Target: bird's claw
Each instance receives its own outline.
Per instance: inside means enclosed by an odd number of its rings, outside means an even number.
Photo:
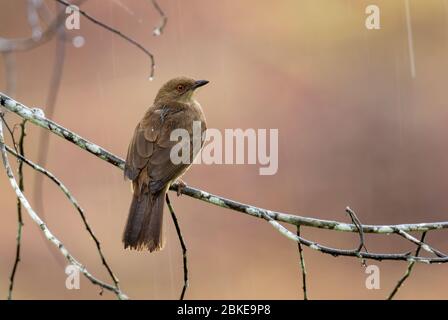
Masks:
[[[177,185],[177,196],[181,196],[182,194],[182,190],[188,185],[185,182],[180,179],[179,179],[176,181]]]

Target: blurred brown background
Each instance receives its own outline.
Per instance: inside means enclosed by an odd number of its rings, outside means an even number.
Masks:
[[[169,19],[163,35],[155,38],[152,33],[160,18],[148,0],[89,0],[81,7],[96,17],[138,40],[154,53],[157,66],[154,81],[149,82],[149,59],[128,43],[81,17],[81,30],[69,32],[85,37],[86,43],[81,49],[67,43],[67,55],[54,120],[124,158],[134,128],[163,82],[175,76],[186,75],[212,81],[198,96],[212,128],[279,128],[279,170],[275,176],[258,176],[258,166],[224,165],[195,165],[184,178],[188,184],[223,196],[270,209],[320,218],[348,221],[343,209],[348,205],[355,209],[364,224],[388,224],[447,220],[448,152],[446,145],[448,109],[446,105],[446,76],[448,72],[448,0],[410,0],[415,58],[416,78],[411,77],[404,0],[373,2],[381,8],[381,30],[367,30],[364,25],[366,7],[374,1],[347,0],[251,1],[159,0]],[[282,236],[264,221],[185,197],[171,195],[188,248],[190,283],[186,299],[301,299],[301,285],[296,244]],[[165,210],[166,247],[162,252],[153,254],[122,250],[121,237],[131,197],[129,182],[124,182],[121,171],[57,137],[51,135],[47,168],[63,180],[82,205],[125,292],[134,299],[177,299],[182,285],[182,261],[180,248],[171,219]],[[405,262],[367,262],[379,266],[381,271],[381,290],[366,290],[364,269],[356,259],[325,256],[305,249],[310,299],[383,299],[406,269]],[[66,290],[64,270],[49,252],[37,226],[25,215],[22,260],[18,270],[14,297],[26,299],[95,299],[115,298],[109,293],[99,296],[99,289],[82,277],[80,290]],[[109,282],[95,249],[77,213],[57,188],[45,179],[44,198],[46,222],[72,253],[96,275]],[[54,61],[55,39],[33,51],[17,54],[18,89],[15,98],[29,106],[44,106]],[[6,297],[15,250],[16,216],[15,197],[3,172],[0,176],[1,223],[0,228],[0,297]],[[448,298],[446,289],[447,265],[418,265],[396,298]],[[0,36],[5,37],[28,37],[30,32],[26,17],[26,1],[0,0]],[[304,228],[303,236],[337,247],[350,248],[357,246],[357,235]],[[368,235],[369,251],[396,252],[411,250],[412,246],[397,237]],[[39,128],[29,124],[26,151],[29,158],[36,160]],[[448,250],[446,232],[432,232],[428,239],[437,249]],[[26,193],[33,204],[32,189],[35,173],[26,167]],[[4,65],[0,63],[0,89],[5,89]],[[18,122],[17,118],[10,114],[10,121]]]

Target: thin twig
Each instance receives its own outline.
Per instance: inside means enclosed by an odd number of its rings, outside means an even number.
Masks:
[[[300,261],[300,265],[302,277],[302,284],[303,296],[303,300],[308,300],[307,289],[306,275],[307,275],[305,263],[305,259],[304,257],[303,250],[302,246],[300,242],[297,242],[299,254]],[[297,226],[297,236],[300,237],[300,226]]]
[[[12,271],[10,275],[10,283],[8,293],[8,300],[12,299],[15,277],[19,263],[21,259],[21,250],[22,230],[24,225],[22,215],[22,205],[18,196],[17,199],[17,226],[16,249],[16,253]],[[24,141],[26,134],[26,130],[25,125],[27,120],[23,120],[20,125],[21,130],[20,135],[18,146],[18,150],[21,154],[25,155],[24,146]],[[18,158],[18,165],[19,187],[20,191],[24,193],[24,183],[23,166],[23,162]],[[14,136],[12,131],[11,135],[14,145],[15,143]],[[2,120],[6,123],[6,121]]]
[[[8,160],[3,133],[3,126],[1,121],[0,124],[0,149],[4,166],[10,183],[17,196],[33,221],[38,225],[48,240],[54,244],[68,261],[71,264],[78,268],[78,270],[90,280],[92,284],[98,285],[104,289],[114,292],[120,300],[129,298],[118,288],[101,281],[95,277],[77,260],[71,254],[62,243],[60,240],[55,237],[46,225],[32,208],[27,199],[20,190]]]
[[[0,117],[6,128],[9,134],[10,134],[14,149],[17,151],[15,152],[19,152],[18,147],[18,145],[15,139],[14,132],[14,127],[12,130],[5,118],[4,114],[2,113],[0,113]]]
[[[163,11],[156,0],[151,0],[152,3],[154,7],[159,14],[161,18],[161,20],[160,24],[156,27],[155,27],[153,31],[153,35],[158,36],[159,36],[162,34],[165,27],[167,23],[168,18]]]
[[[182,249],[183,259],[183,264],[184,282],[179,301],[180,300],[183,300],[185,295],[186,290],[188,286],[188,267],[187,254],[187,250],[181,231],[176,215],[169,198],[168,194],[166,194],[166,202],[172,217],[179,240]]]
[[[387,298],[387,300],[392,300],[400,288],[406,280],[410,275],[414,267],[415,263],[415,261],[413,261],[408,264],[406,271],[402,277],[400,278],[395,286],[392,291]],[[422,233],[422,234],[420,242],[423,243],[427,233],[427,231],[426,231]],[[418,256],[420,252],[422,245],[419,245],[415,253],[415,256]]]
[[[413,243],[417,244],[419,249],[421,248],[422,249],[437,256],[438,257],[446,257],[447,255],[440,251],[436,249],[435,249],[422,241],[417,239],[403,230],[397,230],[397,234],[408,240]]]
[[[353,224],[355,225],[358,231],[360,239],[360,243],[357,249],[357,250],[359,253],[362,249],[363,247],[367,252],[367,248],[365,246],[364,232],[363,231],[362,225],[359,219],[356,214],[350,207],[346,207],[345,211],[347,212],[351,219]]]
[[[367,253],[368,251],[365,245],[365,241],[364,234],[361,222],[360,221],[356,214],[350,207],[346,207],[345,212],[349,215],[351,219],[353,224],[357,227],[358,233],[359,233],[360,241],[358,248],[356,250],[357,253],[360,253],[363,248],[364,248]],[[361,258],[361,262],[362,266],[366,267],[366,263],[365,259]]]
[[[150,79],[154,78],[155,60],[154,55],[147,49],[142,45],[135,40],[124,34],[120,31],[102,22],[79,8],[79,13],[90,21],[111,32],[117,35],[126,41],[130,43],[135,46],[142,51],[149,57],[151,62]],[[62,0],[54,0],[66,6],[71,6],[72,4],[66,1]]]
[[[411,256],[409,252],[403,253],[380,253],[358,252],[358,250],[350,250],[338,249],[322,245],[318,243],[303,238],[293,233],[271,217],[266,213],[264,213],[263,218],[267,221],[279,232],[291,240],[298,242],[314,250],[322,253],[329,254],[335,257],[340,256],[346,256],[359,257],[363,259],[369,259],[381,261],[384,260],[396,260],[413,261],[430,264],[431,263],[448,263],[448,257],[438,258],[424,258],[415,256]]]
[[[101,259],[102,263],[105,267],[114,283],[117,288],[119,288],[119,280],[114,274],[105,257],[102,251],[100,241],[98,240],[89,224],[84,211],[77,201],[64,184],[56,177],[52,173],[38,165],[34,163],[20,154],[17,154],[14,150],[7,146],[6,145],[6,150],[13,155],[19,159],[20,161],[25,163],[38,172],[42,173],[46,176],[58,186],[77,210],[82,220],[87,231],[94,241]]]

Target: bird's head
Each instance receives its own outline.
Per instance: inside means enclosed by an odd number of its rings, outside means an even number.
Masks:
[[[171,80],[167,82],[162,86],[157,95],[154,102],[168,101],[172,101],[184,103],[192,102],[193,95],[196,89],[205,85],[210,82],[206,80],[195,80],[190,78],[184,77],[179,77]]]

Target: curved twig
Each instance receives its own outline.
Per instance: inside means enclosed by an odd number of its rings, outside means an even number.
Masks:
[[[356,227],[358,231],[360,238],[360,243],[357,249],[357,250],[359,253],[362,249],[363,247],[367,252],[367,248],[365,246],[364,232],[363,231],[362,225],[359,219],[356,214],[350,207],[346,207],[345,211],[347,212],[350,217],[352,221],[352,222]]]
[[[189,281],[188,280],[188,268],[187,253],[187,249],[179,226],[178,221],[170,200],[168,194],[166,194],[166,202],[172,217],[179,240],[182,249],[183,259],[183,267],[184,279],[184,283],[179,300],[183,300],[187,289]]]
[[[387,298],[387,300],[392,300],[398,291],[406,280],[410,275],[414,267],[415,263],[415,261],[413,261],[409,263],[405,273],[403,275],[398,281],[392,291]],[[421,245],[419,245],[415,253],[415,257],[419,255],[421,249]],[[423,232],[420,241],[422,244],[424,240],[427,232]]]
[[[307,287],[307,283],[306,278],[307,274],[306,270],[304,254],[303,255],[303,250],[302,246],[300,242],[297,243],[298,247],[300,263],[300,267],[302,276],[302,284],[303,296],[303,300],[308,300]],[[297,232],[296,234],[299,238],[300,236],[300,226],[297,226]]]
[[[153,31],[153,35],[158,36],[160,36],[163,32],[168,20],[168,18],[163,11],[156,0],[151,0],[152,3],[154,7],[159,14],[161,18],[161,20],[160,24],[156,27],[155,27]]]
[[[439,257],[447,257],[447,255],[438,250],[433,248],[427,244],[422,241],[424,240],[419,240],[414,237],[406,232],[402,230],[397,230],[396,233],[406,239],[413,243],[417,244],[419,247],[417,248],[420,248]]]
[[[24,225],[22,215],[22,205],[20,200],[17,196],[17,221],[18,229],[17,227],[16,248],[16,253],[14,262],[12,270],[10,276],[10,283],[8,293],[8,300],[11,300],[13,292],[14,287],[15,277],[19,263],[21,259],[21,253],[22,231]],[[21,154],[25,154],[24,149],[24,141],[26,134],[26,120],[23,120],[20,125],[20,129],[21,129],[19,141],[16,148]],[[24,192],[23,160],[18,159],[19,163],[17,172],[19,177],[19,188],[21,192]],[[15,147],[16,143],[14,136],[14,129],[11,133],[11,139]],[[7,121],[1,117],[6,126]]]
[[[62,243],[60,240],[55,237],[46,225],[32,208],[28,201],[21,191],[14,176],[7,157],[6,147],[3,135],[3,126],[0,121],[0,150],[4,166],[6,170],[7,176],[10,183],[17,196],[33,221],[38,225],[48,240],[56,246],[61,253],[68,261],[68,262],[77,267],[79,271],[83,274],[94,284],[99,286],[104,289],[114,292],[120,300],[129,298],[118,288],[101,281],[95,277],[77,260],[70,253]]]
[[[98,239],[95,235],[88,222],[83,209],[82,208],[74,197],[63,183],[49,171],[34,163],[20,154],[17,154],[11,147],[5,146],[8,152],[13,155],[21,161],[25,163],[35,170],[45,175],[58,186],[77,210],[83,222],[85,227],[89,234],[92,238],[95,243],[103,265],[104,265],[116,287],[119,288],[119,280],[114,274],[105,257],[103,253],[101,248],[101,244]]]
[[[150,79],[154,78],[155,63],[155,59],[153,54],[147,49],[142,45],[135,40],[128,36],[124,34],[120,31],[106,24],[84,11],[79,8],[79,13],[90,21],[111,32],[117,35],[123,39],[130,43],[139,49],[143,52],[149,57],[151,62]],[[72,4],[66,1],[62,0],[54,0],[66,6],[71,6]]]

